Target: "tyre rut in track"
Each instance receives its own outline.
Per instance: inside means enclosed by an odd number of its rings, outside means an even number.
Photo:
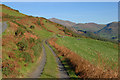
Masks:
[[[58,63],[58,67],[60,74],[59,73],[59,78],[70,78],[67,72],[62,64],[60,60],[57,56],[55,52],[53,50],[47,43],[47,41],[45,41],[45,43],[49,48],[53,54],[56,58],[56,62]]]
[[[44,46],[42,44],[43,54],[43,55],[41,59],[40,63],[37,67],[34,72],[33,72],[27,77],[34,78],[39,78],[42,73],[44,69],[44,67],[46,63],[46,54]]]

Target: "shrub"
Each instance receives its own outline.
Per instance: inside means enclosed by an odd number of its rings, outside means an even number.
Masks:
[[[18,46],[19,50],[23,51],[27,48],[27,44],[24,42],[18,42],[16,45]]]
[[[37,24],[41,26],[40,20],[36,22],[38,23]]]
[[[22,28],[18,28],[16,32],[15,33],[16,36],[20,35],[20,36],[24,34],[25,32]]]
[[[31,43],[36,41],[35,40],[34,38],[29,38],[29,42]]]
[[[30,28],[33,29],[36,27],[32,25],[31,24]]]
[[[31,62],[32,60],[32,59],[29,53],[25,52],[21,52],[23,53],[20,53],[19,57],[21,57],[25,59],[25,62]]]
[[[18,64],[14,62],[16,61],[9,60],[5,59],[7,60],[4,59],[2,62],[2,72],[3,76],[10,77],[8,78],[12,77],[12,75],[16,76],[20,74],[19,73],[17,69],[16,69],[18,65]]]

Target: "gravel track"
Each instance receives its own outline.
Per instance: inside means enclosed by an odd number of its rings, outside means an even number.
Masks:
[[[65,69],[60,60],[57,56],[55,52],[53,50],[47,43],[47,41],[45,41],[45,43],[49,48],[53,54],[56,58],[57,64],[58,62],[58,67],[60,74],[59,73],[59,78],[70,78],[68,74]]]
[[[8,24],[7,26],[7,22],[0,22],[0,33],[1,35],[3,31],[4,32],[7,28]]]
[[[44,67],[46,63],[46,54],[44,46],[42,44],[43,54],[43,55],[41,59],[40,63],[37,67],[34,72],[30,73],[31,74],[27,77],[32,78],[40,78],[40,76],[42,73],[44,69]]]
[[[40,63],[35,70],[31,73],[30,73],[28,77],[31,78],[40,78],[41,75],[44,69],[44,67],[46,63],[46,53],[45,48],[42,44],[43,54],[43,55],[41,59]],[[57,65],[58,63],[59,77],[57,78],[68,78],[69,79],[70,78],[68,74],[65,69],[60,60],[57,56],[53,50],[47,43],[47,41],[45,41],[45,43],[51,51],[55,57],[56,59]]]

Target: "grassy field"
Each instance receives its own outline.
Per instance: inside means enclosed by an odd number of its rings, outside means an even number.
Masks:
[[[46,51],[47,56],[47,60],[45,65],[44,70],[41,76],[39,77],[42,78],[58,78],[58,75],[59,71],[58,73],[57,63],[55,58],[51,51],[45,43],[44,42],[44,46]]]
[[[81,38],[67,37],[67,36],[63,38],[57,37],[58,38],[57,43],[62,46],[63,46],[63,45],[76,53],[87,60],[96,65],[97,63],[98,65],[98,61],[101,55],[101,59],[99,60],[105,60],[106,65],[111,65],[111,63],[115,63],[117,64],[113,66],[112,64],[112,68],[116,68],[118,61],[118,45],[110,42],[106,42],[92,39]]]
[[[2,12],[7,14],[11,16],[22,17],[26,16],[25,15],[16,11],[12,11],[7,9],[3,7]]]
[[[47,29],[52,31],[58,34],[59,32],[60,34],[60,30],[53,24],[48,21],[44,20],[43,21],[44,25]]]
[[[52,36],[54,34],[45,30],[41,30],[35,29],[34,32],[38,35],[39,35],[41,40],[43,40]]]

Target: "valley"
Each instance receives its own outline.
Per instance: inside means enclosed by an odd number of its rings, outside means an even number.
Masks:
[[[67,27],[63,24],[58,23],[53,21],[53,22],[43,17],[36,17],[23,14],[16,10],[4,5],[1,5],[3,10],[1,13],[3,14],[2,17],[3,24],[2,29],[2,77],[5,78],[117,78],[118,76],[118,45],[119,44],[108,41],[98,40],[82,34],[81,32],[79,35],[77,30],[71,30],[74,28]],[[101,25],[103,26],[98,29],[98,28],[92,32],[102,29],[102,28],[107,25]],[[70,27],[70,25],[74,25],[74,23],[72,23],[68,22]],[[89,29],[90,31],[94,28],[92,26],[91,30]]]
[[[98,39],[102,39],[103,38],[109,41],[116,41],[117,43],[118,39],[118,23],[120,22],[112,22],[107,24],[103,24],[91,23],[74,23],[69,21],[57,19],[55,18],[50,18],[49,20],[65,26],[69,29],[74,31],[75,32],[79,34],[84,33],[84,35],[94,38]]]

